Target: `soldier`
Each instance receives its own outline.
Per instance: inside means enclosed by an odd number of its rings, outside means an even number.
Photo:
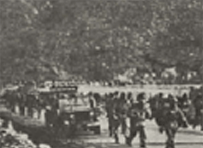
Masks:
[[[193,120],[191,120],[193,115],[191,115],[195,112],[192,110],[191,111],[192,103],[187,94],[185,93],[184,92],[183,96],[178,99],[178,106],[182,111],[187,119],[187,120],[191,122]]]
[[[93,96],[95,98],[96,104],[100,104],[101,102],[102,97],[101,96],[99,93],[94,93]]]
[[[194,98],[195,94],[195,88],[191,86],[189,92],[189,98],[192,99]]]
[[[41,112],[44,107],[44,103],[42,99],[38,94],[36,97],[35,104],[35,108],[37,112],[37,118],[40,119],[41,117]]]
[[[127,122],[126,124],[127,120],[128,112],[130,105],[127,101],[127,98],[125,98],[125,94],[124,92],[122,93],[121,94],[119,101],[119,105],[118,103],[119,107],[118,113],[119,115],[119,119],[121,123],[122,134],[125,134],[126,132],[127,126]]]
[[[119,103],[118,94],[120,94],[116,91],[114,94],[113,100],[112,113],[112,126],[113,124],[112,129],[113,135],[115,139],[115,143],[119,144],[117,143],[119,143],[118,130],[121,123],[120,124],[119,115]]]
[[[193,127],[195,128],[200,122],[201,128],[202,131],[203,129],[203,97],[202,93],[198,93],[198,94],[194,100],[193,99],[193,103],[195,108],[195,122]]]
[[[159,117],[157,117],[163,119],[162,125],[163,129],[167,135],[166,148],[175,148],[174,139],[175,139],[175,135],[180,125],[183,125],[183,127],[187,127],[188,124],[186,119],[184,115],[178,107],[176,97],[175,99],[172,95],[168,95],[168,97],[164,96],[163,97],[162,107],[160,111],[161,113]]]
[[[188,100],[187,95],[185,92],[182,96],[183,97],[179,97],[178,100],[178,105],[181,109],[184,105],[185,101],[187,101]]]
[[[89,95],[89,100],[90,106],[91,108],[95,108],[96,106],[96,101],[94,97],[93,98],[93,93],[91,92],[89,92],[88,97]]]
[[[129,102],[130,104],[133,103],[133,97],[132,92],[128,92],[127,97],[128,104]]]
[[[0,119],[2,119],[2,124],[1,123],[0,129],[2,125],[3,129],[4,128],[9,128],[9,124],[10,120],[6,117],[2,116]]]
[[[51,106],[46,106],[45,118],[46,124],[47,127],[50,128],[54,127],[56,122],[57,117],[57,113],[55,109]]]
[[[146,140],[145,125],[145,120],[150,117],[150,113],[149,110],[146,105],[146,94],[144,93],[139,93],[137,97],[137,102],[133,102],[133,103],[129,110],[130,124],[130,134],[127,138],[126,136],[126,144],[130,146],[131,146],[132,141],[135,136],[136,136],[138,132],[140,136],[140,146],[141,148],[145,148],[146,146]]]
[[[160,105],[162,100],[163,95],[164,94],[160,93],[156,95],[155,96],[150,98],[148,102],[149,102],[151,111],[152,113],[152,119],[154,117],[157,123],[159,124],[159,121],[156,120],[156,116],[158,116],[160,107],[162,106]]]
[[[11,111],[15,113],[16,113],[16,106],[18,99],[16,93],[17,92],[11,92],[11,96],[10,97],[12,98],[9,98],[11,107]]]
[[[30,94],[27,94],[26,104],[27,108],[27,112],[28,116],[33,117],[33,108],[35,100],[34,95]]]
[[[13,98],[11,92],[7,90],[6,89],[6,94],[5,92],[4,97],[6,101],[6,103],[9,109],[13,112],[14,110]]]
[[[19,107],[20,115],[24,116],[25,114],[25,105],[26,99],[25,95],[24,95],[21,93],[20,97],[19,100],[20,98],[19,103]]]
[[[105,99],[107,99],[106,102],[106,109],[108,121],[108,125],[109,135],[111,137],[113,133],[112,129],[113,125],[113,108],[112,110],[113,104],[113,96],[114,98],[113,93],[110,93],[108,97]]]
[[[152,103],[154,107],[151,107],[152,113],[155,118],[155,121],[159,127],[160,134],[161,133],[163,133],[165,120],[163,114],[162,116],[164,98],[166,98],[169,96],[162,94],[164,93],[160,93],[154,97],[155,102],[154,104]],[[151,106],[151,101],[150,104]]]

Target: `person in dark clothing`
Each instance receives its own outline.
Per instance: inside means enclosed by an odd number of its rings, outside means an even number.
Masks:
[[[137,102],[134,102],[130,108],[129,110],[130,124],[130,134],[127,138],[126,136],[126,144],[130,146],[131,146],[132,141],[135,136],[139,133],[140,139],[140,146],[141,148],[145,148],[146,146],[146,140],[145,125],[145,120],[150,117],[150,112],[146,105],[146,97],[145,93],[139,93],[137,97]]]
[[[129,103],[133,103],[133,97],[132,92],[128,92],[127,96],[127,100]]]
[[[193,99],[193,103],[195,108],[195,122],[193,126],[195,128],[199,123],[201,126],[201,130],[203,130],[203,97],[202,93],[198,93],[198,94],[194,100]]]
[[[96,101],[94,97],[93,98],[93,93],[91,91],[89,94],[89,100],[90,106],[91,108],[95,108],[96,106]]]
[[[186,118],[183,113],[178,106],[176,98],[171,95],[168,95],[168,97],[163,97],[162,106],[163,107],[159,110],[160,112],[158,118],[162,119],[162,125],[163,131],[165,131],[167,138],[166,144],[166,148],[175,148],[175,144],[174,142],[175,136],[180,125],[184,126],[182,127],[187,127],[188,125]]]
[[[14,113],[16,113],[16,108],[17,100],[18,100],[17,96],[15,92],[11,92],[11,95],[9,99],[10,103],[11,111]]]
[[[156,120],[157,115],[158,117],[160,106],[161,108],[161,103],[163,96],[163,95],[164,94],[161,93],[157,94],[149,99],[149,102],[148,100],[152,114],[152,118],[156,118],[154,119]],[[159,124],[159,121],[155,121],[158,123],[156,124]]]
[[[2,126],[4,128],[8,128],[9,126],[9,122],[10,120],[6,117],[1,117],[2,121],[3,119]]]
[[[106,111],[108,120],[108,124],[109,136],[111,137],[113,133],[112,128],[113,130],[113,108],[112,110],[113,104],[113,93],[110,93],[106,99],[106,105],[105,105],[106,107]]]
[[[126,121],[127,119],[129,107],[130,106],[128,102],[127,103],[127,98],[125,97],[125,93],[123,93],[125,92],[121,93],[119,100],[118,106],[119,108],[118,110],[119,118],[121,125],[122,134],[125,134],[126,133],[127,125]]]
[[[21,93],[19,100],[19,107],[20,115],[24,116],[25,114],[25,110],[26,100],[26,96],[22,94]]]
[[[178,98],[178,106],[181,110],[185,116],[187,118],[188,122],[192,124],[194,120],[194,110],[191,110],[192,105],[192,101],[191,101],[186,93],[184,93],[182,97]]]
[[[25,97],[27,97],[26,102],[27,112],[28,116],[33,117],[33,110],[35,103],[35,96],[31,94],[29,94]]]
[[[46,108],[45,117],[46,125],[49,129],[50,128],[54,127],[55,122],[56,124],[57,115],[57,111],[50,106],[47,106]]]
[[[120,93],[116,92],[115,91],[113,99],[113,103],[111,104],[113,104],[112,109],[112,126],[113,124],[112,128],[112,132],[115,140],[115,143],[119,144],[117,143],[119,143],[118,130],[120,125],[121,125],[119,117],[119,101],[118,94]]]
[[[44,107],[44,103],[42,99],[42,97],[41,99],[38,95],[35,100],[35,108],[37,112],[37,118],[40,119],[41,117],[41,112]]]

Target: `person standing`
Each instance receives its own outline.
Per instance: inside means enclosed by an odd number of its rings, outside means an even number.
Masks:
[[[127,97],[126,99],[125,94],[126,93],[122,92],[119,99],[119,105],[118,103],[119,107],[118,114],[119,114],[119,118],[121,125],[122,134],[125,134],[126,133],[127,125],[127,118],[129,107],[130,106],[127,101]]]
[[[24,116],[25,114],[25,107],[26,99],[25,95],[21,94],[19,100],[20,98],[19,103],[19,107],[20,115]]]
[[[118,134],[119,127],[121,124],[119,117],[119,108],[120,110],[119,105],[119,101],[118,94],[120,94],[116,91],[114,94],[113,100],[112,113],[112,131],[115,141],[116,145],[117,144],[119,143],[119,139]]]
[[[105,104],[106,108],[106,111],[108,120],[108,124],[109,136],[111,137],[113,134],[113,130],[112,132],[113,126],[113,107],[112,109],[113,105],[113,93],[110,93],[106,99],[106,106]]]
[[[56,127],[57,119],[58,115],[56,109],[52,106],[46,106],[45,117],[45,122],[47,127],[50,128]]]
[[[34,95],[30,94],[27,94],[26,104],[27,108],[27,114],[29,117],[33,117],[33,108],[35,104],[35,99]]]
[[[89,98],[90,108],[94,109],[96,106],[96,101],[94,97],[92,92],[89,92],[88,97],[89,95]]]

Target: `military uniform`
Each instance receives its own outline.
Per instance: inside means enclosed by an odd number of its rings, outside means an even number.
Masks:
[[[160,93],[154,96],[155,97],[150,98],[148,102],[149,102],[151,111],[152,113],[152,118],[155,118],[155,121],[157,116],[159,116],[160,111],[159,113],[159,110],[161,108],[161,104],[163,95],[164,94]],[[156,121],[157,123],[158,125],[159,123],[159,121]]]
[[[25,107],[26,103],[25,105],[26,99],[25,95],[21,94],[20,98],[18,99],[20,99],[19,102],[19,107],[20,115],[24,116],[25,114]]]
[[[118,110],[117,108],[118,115],[120,122],[121,126],[122,134],[125,134],[126,132],[127,126],[127,122],[126,124],[127,120],[128,112],[130,104],[127,102],[127,98],[125,98],[125,93],[121,93],[121,96],[120,97],[117,106],[118,104]]]
[[[44,108],[43,100],[38,96],[35,101],[35,108],[37,112],[37,118],[40,119],[41,118],[41,114],[42,108]]]
[[[126,121],[127,123],[128,111],[130,107],[130,103],[129,105],[125,100],[125,102],[121,102],[119,109],[119,119],[121,123],[122,134],[125,134],[126,133],[127,125]]]
[[[55,109],[52,108],[54,107],[48,106],[46,108],[45,116],[46,126],[50,128],[55,126],[56,121],[57,117],[57,113]]]
[[[11,107],[11,111],[15,113],[16,113],[16,107],[18,100],[18,98],[15,92],[12,92],[10,97],[12,98],[9,98]]]
[[[33,117],[33,108],[35,104],[35,99],[34,95],[30,94],[28,94],[27,97],[26,101],[27,111],[28,116]]]
[[[113,130],[113,107],[112,109],[113,105],[113,94],[111,94],[107,97],[106,104],[106,109],[108,121],[108,125],[109,135],[111,137],[113,133],[112,128]]]
[[[193,103],[195,107],[195,122],[194,127],[199,124],[201,125],[201,130],[203,130],[203,96],[200,92],[195,99],[194,98]]]
[[[93,110],[96,106],[96,102],[95,98],[94,98],[92,93],[90,91],[89,96],[89,100],[90,106]]]
[[[130,146],[133,139],[137,134],[138,133],[139,133],[140,139],[140,146],[141,148],[145,148],[146,146],[146,140],[145,125],[145,120],[150,117],[150,113],[147,106],[143,101],[144,100],[145,100],[144,94],[139,94],[137,99],[138,101],[137,103],[133,103],[131,107],[129,108],[130,126],[130,134],[127,138],[126,136],[126,144]]]
[[[112,129],[112,131],[115,139],[115,143],[119,143],[118,131],[119,127],[121,124],[119,117],[119,100],[115,94],[113,101],[112,112],[112,126],[113,124]]]
[[[170,96],[166,98],[163,98],[162,107],[161,111],[160,118],[162,118],[162,127],[163,127],[165,131],[167,136],[166,147],[167,148],[173,148],[175,147],[174,138],[175,140],[175,135],[180,125],[183,125],[185,128],[187,125],[187,121],[184,115],[180,109],[179,109],[177,105],[177,101],[171,96]]]
[[[194,119],[194,115],[195,113],[193,104],[192,106],[192,102],[187,96],[187,94],[184,94],[183,96],[178,99],[178,106],[181,110],[187,119],[189,123],[193,123]]]

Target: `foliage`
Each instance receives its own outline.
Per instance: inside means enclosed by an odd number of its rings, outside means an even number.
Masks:
[[[189,71],[196,71],[199,75],[202,73],[203,55],[203,36],[202,32],[203,22],[203,9],[201,0],[150,0],[152,1],[140,0],[136,1],[118,0],[96,0],[92,1],[66,0],[2,0],[0,3],[0,62],[1,80],[7,81],[19,79],[33,79],[38,81],[46,79],[52,79],[61,78],[61,73],[66,72],[71,75],[82,76],[88,80],[106,80],[110,79],[116,74],[125,72],[128,68],[136,68],[141,72],[154,72],[158,74],[165,68],[175,66],[179,72],[180,76],[184,75]]]

